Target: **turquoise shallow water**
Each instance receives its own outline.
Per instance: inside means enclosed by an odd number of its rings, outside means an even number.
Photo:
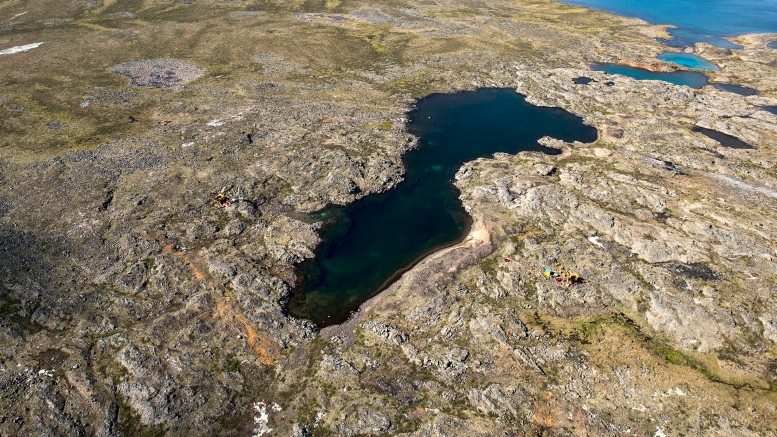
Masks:
[[[655,24],[669,24],[677,26],[678,30],[672,32],[680,44],[689,44],[695,41],[704,41],[721,46],[734,46],[718,37],[731,36],[749,33],[777,33],[777,0],[564,0],[565,2],[608,11],[621,15],[637,17]]]
[[[721,36],[706,34],[683,28],[670,28],[668,31],[672,37],[667,39],[658,37],[658,41],[667,45],[678,48],[683,48],[692,46],[697,42],[704,42],[719,47],[731,49],[744,49],[741,45],[734,44]]]
[[[409,131],[419,138],[419,147],[405,155],[406,178],[397,188],[382,194],[368,196],[345,207],[328,208],[317,216],[325,222],[321,233],[324,242],[316,251],[315,257],[302,263],[297,270],[299,280],[288,306],[291,315],[312,320],[321,326],[342,322],[366,300],[384,288],[401,273],[430,252],[460,241],[468,231],[471,222],[458,199],[459,193],[451,182],[462,163],[499,152],[515,153],[523,151],[559,152],[539,145],[536,140],[547,135],[564,140],[590,142],[597,138],[595,128],[583,124],[580,118],[560,109],[534,107],[512,89],[482,89],[477,91],[448,94],[436,94],[418,101],[416,109],[409,114]]]
[[[602,71],[611,74],[621,74],[639,80],[658,80],[689,87],[699,89],[708,83],[707,77],[703,73],[688,71],[662,72],[655,72],[643,69],[616,64],[594,63],[591,68],[596,71]]]
[[[658,59],[686,67],[696,69],[711,71],[717,71],[720,69],[716,65],[694,54],[684,53],[664,52],[657,56]]]

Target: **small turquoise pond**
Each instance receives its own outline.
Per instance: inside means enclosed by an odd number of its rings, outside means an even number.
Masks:
[[[694,54],[684,53],[664,52],[657,56],[657,59],[689,68],[711,71],[718,71],[719,67],[704,59]]]
[[[617,64],[601,63],[594,63],[591,68],[596,71],[601,71],[610,74],[618,74],[630,77],[639,80],[657,80],[698,89],[700,89],[708,83],[707,77],[703,73],[688,71],[662,72],[654,72],[649,70]]]
[[[522,151],[537,151],[555,155],[560,151],[541,146],[536,141],[545,135],[568,141],[593,142],[597,137],[596,129],[583,123],[579,117],[557,108],[534,107],[512,89],[483,89],[453,94],[434,94],[417,102],[417,107],[409,115],[408,131],[419,138],[419,147],[407,153],[404,160],[406,171],[405,180],[394,189],[385,193],[368,196],[344,207],[330,207],[317,215],[323,222],[321,233],[323,242],[316,250],[315,257],[300,264],[297,270],[298,281],[287,309],[293,317],[310,319],[321,327],[342,322],[365,301],[376,294],[427,254],[462,240],[469,231],[470,220],[459,199],[459,192],[452,183],[455,174],[463,163],[498,152],[515,153]]]

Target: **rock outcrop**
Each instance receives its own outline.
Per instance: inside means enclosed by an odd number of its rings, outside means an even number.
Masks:
[[[7,46],[23,46],[34,33],[46,44],[0,57],[0,378],[0,435],[376,435],[602,434],[768,434],[775,423],[775,228],[777,118],[765,108],[777,106],[777,52],[766,48],[767,35],[739,37],[744,50],[720,50],[699,43],[694,49],[722,67],[711,79],[758,89],[759,96],[740,96],[709,86],[699,90],[588,71],[589,62],[654,63],[663,27],[546,0],[530,2],[472,1],[251,4],[240,2],[30,2],[0,28]],[[295,264],[311,256],[320,238],[312,212],[390,189],[402,181],[402,155],[417,143],[405,130],[406,114],[423,95],[489,86],[515,88],[535,104],[561,107],[582,117],[601,132],[596,144],[568,144],[547,137],[542,144],[564,150],[557,158],[538,154],[501,155],[466,164],[456,176],[464,204],[477,222],[470,239],[425,259],[345,324],[323,330],[287,315],[284,306],[295,286]],[[557,262],[582,274],[584,283],[562,288],[541,274]],[[753,148],[731,148],[692,130],[694,125],[732,136]],[[595,78],[588,85],[574,84],[577,77]]]

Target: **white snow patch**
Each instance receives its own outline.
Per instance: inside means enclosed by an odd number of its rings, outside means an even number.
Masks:
[[[254,427],[252,431],[252,437],[260,437],[270,433],[274,430],[268,426],[269,420],[269,414],[267,411],[267,404],[263,401],[258,401],[253,406],[256,413],[254,417]],[[273,403],[271,409],[276,412],[281,411],[281,407],[276,403]]]
[[[656,431],[654,435],[654,437],[666,437],[666,436],[662,430],[657,425]]]
[[[671,388],[667,391],[667,395],[685,396],[687,394],[678,387],[673,387],[675,388]]]
[[[590,236],[589,238],[588,236],[588,241],[597,246],[597,247],[604,248],[604,246],[600,241],[600,237],[596,236]]]
[[[321,422],[320,421],[324,419],[325,415],[324,410],[317,412],[314,424],[317,425]]]
[[[229,116],[223,119],[214,119],[207,123],[208,126],[214,127],[218,127],[223,125],[228,122],[239,121],[243,119],[243,112],[239,112],[239,113]]]
[[[26,11],[19,13],[15,15],[6,21],[10,21],[15,19],[28,13],[30,11]]]
[[[27,51],[41,46],[45,42],[37,42],[39,43],[34,43],[20,46],[16,46],[5,49],[0,51],[0,55],[5,55],[18,53]]]
[[[54,375],[54,374],[53,370],[41,369],[38,372],[38,374],[44,376],[49,377],[53,377]]]
[[[182,149],[183,148],[187,148],[192,146],[196,143],[192,142],[188,142],[181,144]]]

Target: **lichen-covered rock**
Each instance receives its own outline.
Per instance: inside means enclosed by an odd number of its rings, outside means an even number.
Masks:
[[[743,97],[710,86],[698,90],[589,71],[589,63],[626,61],[653,65],[664,28],[548,0],[509,2],[406,1],[401,5],[361,1],[314,5],[252,4],[203,0],[150,8],[143,2],[106,3],[29,1],[29,13],[2,22],[3,38],[12,41],[43,31],[48,42],[34,51],[2,57],[11,68],[0,68],[0,429],[0,435],[229,435],[261,431],[267,435],[496,435],[560,433],[670,435],[769,434],[774,425],[775,259],[775,116],[767,108],[775,105],[777,51],[765,49],[769,34],[736,37],[743,50],[723,50],[700,44],[692,48],[723,67],[711,79],[756,88],[761,95]],[[565,108],[599,129],[599,141],[587,146],[544,137],[539,143],[562,151],[561,155],[501,154],[464,165],[455,178],[465,207],[475,220],[471,237],[422,261],[344,325],[318,331],[312,323],[291,318],[283,308],[295,286],[295,264],[312,256],[319,239],[316,211],[391,189],[403,180],[402,154],[421,143],[405,129],[415,97],[478,87],[515,87],[532,103]],[[581,274],[583,283],[563,287],[541,273],[560,264]],[[754,148],[731,148],[691,129],[696,125],[732,135]],[[576,76],[593,79],[587,86],[574,83]]]

